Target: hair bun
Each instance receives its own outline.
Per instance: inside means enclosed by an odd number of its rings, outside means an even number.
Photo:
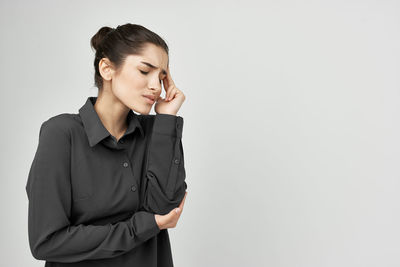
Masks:
[[[103,40],[107,34],[115,30],[115,29],[112,28],[107,26],[103,26],[105,27],[100,28],[96,34],[91,38],[91,47],[96,51],[98,50]]]

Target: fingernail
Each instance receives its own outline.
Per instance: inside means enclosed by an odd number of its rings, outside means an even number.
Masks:
[[[177,214],[178,212],[179,214],[180,209],[178,208],[175,210]]]

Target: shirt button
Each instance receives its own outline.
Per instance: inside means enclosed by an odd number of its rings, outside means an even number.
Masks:
[[[134,191],[132,192],[136,191],[136,186],[133,185],[131,188],[131,191]]]
[[[179,162],[179,159],[176,158],[174,161],[175,164],[179,164],[180,160]]]
[[[126,162],[124,162],[123,165],[125,168],[128,167],[128,163]]]

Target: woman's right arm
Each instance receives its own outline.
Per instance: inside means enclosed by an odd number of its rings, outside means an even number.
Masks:
[[[102,225],[71,225],[70,221],[71,209],[70,156],[70,136],[55,119],[51,119],[41,124],[38,146],[29,172],[26,189],[29,202],[28,215],[28,223],[29,243],[32,254],[36,259],[65,263],[93,259],[110,258],[118,256],[127,252],[159,233],[160,229],[156,222],[154,214],[146,211],[139,211],[133,214],[130,219],[112,224]]]

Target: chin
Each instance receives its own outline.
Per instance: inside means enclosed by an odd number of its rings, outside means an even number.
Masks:
[[[142,115],[149,115],[150,111],[151,110],[147,110],[143,112],[138,112]]]
[[[131,107],[132,110],[136,113],[138,113],[142,115],[148,115],[150,112],[153,105],[149,106],[150,105],[145,105],[139,108],[135,108]]]

